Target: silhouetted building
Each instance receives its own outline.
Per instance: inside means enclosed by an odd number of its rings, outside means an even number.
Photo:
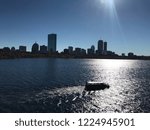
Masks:
[[[103,54],[104,48],[104,44],[103,40],[99,40],[98,43],[98,52],[99,54]]]
[[[134,55],[134,53],[130,52],[128,53],[128,57],[133,57]]]
[[[111,56],[115,56],[116,55],[115,52],[109,51],[107,51],[107,55]]]
[[[19,46],[19,51],[22,52],[26,52],[26,46]]]
[[[69,49],[64,49],[64,54],[69,54]]]
[[[103,55],[107,55],[107,42],[105,41],[104,43],[103,40],[99,40],[98,43],[98,47],[97,54]]]
[[[104,42],[104,50],[106,53],[107,49],[107,42]]]
[[[80,55],[81,53],[81,48],[75,48],[75,55]]]
[[[15,47],[12,47],[11,50],[12,52],[16,51]]]
[[[86,50],[85,49],[81,49],[81,55],[86,55]]]
[[[91,53],[94,54],[95,54],[95,46],[93,44],[91,47]]]
[[[90,48],[87,49],[87,54],[90,55],[92,55],[92,49]]]
[[[55,53],[56,51],[57,37],[57,35],[55,34],[49,34],[48,37],[48,52],[50,52]]]
[[[40,47],[40,53],[47,53],[48,51],[47,50],[47,46],[43,45],[41,46]]]
[[[10,48],[9,47],[5,47],[4,46],[3,51],[8,52],[10,51]]]
[[[125,55],[126,57],[125,53],[122,53],[123,58]]]
[[[39,45],[36,43],[34,43],[32,47],[32,53],[38,53],[39,51]]]
[[[70,46],[68,47],[69,53],[69,54],[73,54],[73,48],[74,47]]]

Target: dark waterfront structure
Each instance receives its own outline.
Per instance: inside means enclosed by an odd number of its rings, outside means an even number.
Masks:
[[[130,52],[128,53],[128,57],[134,57],[135,56],[134,53]]]
[[[104,44],[103,40],[99,40],[98,43],[98,54],[103,54],[104,48]]]
[[[57,49],[57,34],[49,34],[48,37],[48,52],[50,52],[55,53]]]
[[[120,56],[125,57],[126,56],[125,53],[121,53],[123,54]]]
[[[69,49],[64,49],[64,54],[69,54]]]
[[[93,45],[92,44],[91,48],[87,49],[87,54],[90,55],[94,55],[95,53],[95,46]]]
[[[81,48],[77,48],[79,47],[75,48],[74,54],[77,56],[80,56],[81,54]]]
[[[47,46],[43,45],[41,46],[40,47],[40,53],[47,53],[48,51],[47,50]]]
[[[93,44],[91,47],[92,54],[95,54],[95,46]]]
[[[107,42],[104,42],[104,50],[106,53],[107,49]]]
[[[103,40],[99,40],[98,43],[98,47],[97,54],[100,55],[107,55],[107,42],[106,41],[104,42]]]
[[[11,50],[9,47],[5,47],[2,49],[0,49],[0,59],[19,58],[45,57],[60,58],[86,58],[105,59],[134,59],[149,60],[150,58],[150,56],[140,56],[134,55],[134,53],[133,52],[129,52],[127,56],[123,53],[122,55],[119,55],[112,51],[107,49],[108,44],[106,41],[100,40],[97,43],[97,50],[93,44],[90,48],[86,49],[79,47],[74,48],[73,46],[68,46],[68,48],[65,48],[62,52],[58,52],[57,49],[57,34],[49,34],[48,37],[48,46],[43,45],[39,46],[39,44],[35,43],[33,45],[31,49],[31,51],[27,51],[27,47],[25,46],[19,46],[19,49],[14,48],[16,47],[11,47]]]
[[[86,55],[86,50],[85,49],[81,49],[81,55]]]
[[[69,53],[69,54],[73,54],[73,48],[74,47],[70,46],[68,47]]]
[[[26,46],[19,46],[19,51],[22,52],[26,52],[27,48]]]
[[[38,53],[39,51],[39,45],[36,43],[34,43],[32,47],[32,53]]]
[[[11,51],[13,52],[16,51],[15,47],[11,47]]]
[[[10,48],[8,47],[4,47],[3,50],[5,52],[9,52],[10,50]]]
[[[87,54],[90,55],[92,54],[92,52],[91,48],[88,48],[87,50]]]

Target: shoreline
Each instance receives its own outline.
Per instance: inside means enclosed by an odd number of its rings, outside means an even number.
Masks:
[[[97,56],[93,57],[89,56],[70,56],[58,55],[60,56],[56,55],[32,55],[28,56],[30,55],[26,55],[24,56],[14,56],[16,57],[12,56],[7,56],[1,57],[0,55],[0,60],[4,60],[15,59],[29,59],[27,58],[32,59],[38,59],[42,58],[40,59],[49,58],[53,58],[58,59],[56,58],[63,59],[106,59],[110,60],[108,59],[112,60],[110,59],[114,60],[112,59],[117,60],[150,60],[150,57],[148,56],[141,56],[131,57],[125,56],[127,57],[117,56]]]
[[[54,58],[71,59],[111,59],[128,60],[150,60],[150,56],[135,56],[137,55],[129,56],[121,56],[116,54],[110,55],[99,55],[95,54],[91,55],[85,54],[71,54],[57,53],[59,52],[53,53],[35,53],[29,52],[13,51],[15,52],[11,51],[0,51],[0,60],[5,59],[15,59],[32,58]]]

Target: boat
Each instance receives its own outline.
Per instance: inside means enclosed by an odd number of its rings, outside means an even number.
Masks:
[[[110,87],[108,84],[99,82],[93,82],[89,81],[91,82],[86,82],[85,89],[86,91],[90,91],[103,90]]]

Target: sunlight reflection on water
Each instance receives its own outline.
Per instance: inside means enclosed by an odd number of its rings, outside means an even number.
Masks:
[[[0,87],[3,83],[3,90],[1,86],[0,100],[1,104],[0,111],[9,112],[150,112],[150,79],[150,61],[124,60],[66,60],[56,59],[58,60],[44,59],[32,61],[31,60],[19,61],[22,65],[22,62],[32,63],[34,67],[24,66],[17,72],[15,67],[15,70],[13,73],[13,69],[9,70],[11,74],[14,74],[13,80],[6,84],[5,80],[0,79]],[[108,83],[110,86],[110,88],[104,90],[92,92],[84,92],[84,86],[87,81],[94,81]],[[21,79],[23,80],[21,86],[17,74],[22,75]],[[16,63],[11,63],[16,67],[18,64],[18,60],[16,66]],[[11,76],[5,73],[6,78]],[[1,73],[5,68],[0,70]],[[35,62],[40,62],[40,65]],[[9,86],[13,83],[12,87]],[[7,68],[7,65],[3,66]],[[40,68],[37,74],[36,72]],[[35,74],[34,77],[33,79],[33,74]]]

